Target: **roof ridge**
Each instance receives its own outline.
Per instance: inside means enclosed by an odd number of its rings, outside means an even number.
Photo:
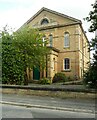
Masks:
[[[64,17],[68,17],[72,19],[74,19],[81,22],[81,20],[75,18],[62,13],[58,12],[54,10],[49,9],[49,8],[44,7],[40,8],[42,9],[56,13],[63,16]]]
[[[81,24],[81,20],[75,18],[64,14],[53,10],[49,9],[45,7],[43,7],[35,14],[26,22],[27,24],[31,21],[39,14],[43,11],[43,10],[48,11],[57,15],[59,15],[63,17],[65,17],[69,19],[71,19],[77,22],[80,22]]]

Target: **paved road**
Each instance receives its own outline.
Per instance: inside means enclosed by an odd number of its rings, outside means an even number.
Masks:
[[[95,112],[95,99],[69,99],[71,98],[67,99],[56,98],[50,97],[35,96],[27,95],[22,96],[24,95],[14,94],[3,94],[2,97],[2,101],[8,102],[12,102],[24,104],[38,105],[43,106],[49,106],[53,107],[68,108],[77,109],[86,110],[86,111],[90,110],[94,112]]]
[[[48,109],[34,108],[30,108],[18,106],[6,105],[2,105],[2,117],[5,118],[95,118],[95,114],[90,113],[78,112],[66,111],[54,110]]]

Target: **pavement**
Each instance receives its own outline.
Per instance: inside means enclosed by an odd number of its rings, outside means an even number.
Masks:
[[[56,84],[47,85],[35,84],[30,84],[27,86],[32,87],[39,87],[46,88],[44,87],[49,88],[57,88],[66,89],[70,89],[79,90],[77,89],[83,90],[87,88],[83,85],[64,85],[61,83],[57,84],[59,83]]]
[[[5,104],[17,106],[24,106],[29,108],[33,107],[38,108],[51,109],[58,110],[67,111],[80,112],[91,113],[95,114],[95,112],[97,113],[95,106],[95,99],[82,99],[84,100],[76,99],[64,99],[49,97],[45,96],[47,97],[37,96],[25,95],[9,94],[2,94],[2,100],[0,102],[1,104]]]
[[[19,87],[17,86],[24,87],[41,87],[39,88],[43,87],[42,88],[48,87],[46,88],[60,88],[73,89],[77,89],[75,90],[80,89],[84,89],[82,90],[87,89],[89,88],[87,88],[83,85],[64,85],[61,83],[54,84],[46,85],[39,84],[29,83],[30,84],[23,86],[25,85],[12,85],[4,84],[0,84],[0,88],[1,87],[7,86],[5,87],[9,86],[13,86],[16,87],[14,86]]]
[[[10,88],[15,89],[13,88],[18,89],[22,89],[37,90],[52,91],[62,91],[75,92],[79,92],[90,93],[94,93],[94,95],[96,90],[95,89],[91,89],[87,87],[86,87],[83,85],[65,85],[61,83],[57,84],[59,83],[55,84],[47,85],[38,84],[34,84],[30,83],[30,84],[23,86],[25,85],[14,85],[0,84],[0,88]]]
[[[63,99],[58,97],[56,98],[55,96],[55,98],[51,96],[52,97],[48,96],[50,97],[44,96],[37,96],[33,95],[21,94],[15,93],[11,94],[11,92],[8,94],[4,93],[3,95],[2,93],[2,98],[0,102],[1,104],[5,104],[17,106],[36,107],[35,108],[53,109],[56,110],[69,111],[82,112],[91,113],[95,113],[93,114],[97,113],[96,106],[95,97],[88,98],[84,99],[76,98],[77,99],[73,98],[68,98],[68,97]],[[54,94],[57,92],[52,90],[64,90],[69,91],[69,92],[74,90],[75,91],[85,91],[85,90],[90,92],[91,91],[93,90],[91,89],[85,88],[85,86],[81,85],[66,85],[58,84],[46,85],[30,84],[27,86],[22,86],[16,85],[18,86],[12,85],[0,85],[1,88],[2,86],[2,92],[5,88],[6,90],[10,89],[10,90],[10,91],[15,90],[15,92],[19,92],[17,88],[17,87],[21,89],[21,88],[24,89],[28,89],[28,92],[30,92],[29,89],[33,90],[33,88],[35,93],[37,87],[37,91],[40,92],[38,89],[40,89],[41,91],[41,89],[45,90],[45,88],[47,88],[52,91],[49,93],[54,93]],[[87,95],[87,92],[86,94],[82,93],[79,93],[79,95]],[[95,92],[94,89],[93,91]],[[13,88],[11,89],[9,88]],[[60,92],[59,94],[61,94]]]

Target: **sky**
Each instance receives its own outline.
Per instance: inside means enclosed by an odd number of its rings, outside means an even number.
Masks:
[[[6,24],[15,30],[19,28],[20,27],[37,12],[43,7],[49,8],[50,9],[64,14],[81,20],[82,21],[84,30],[87,32],[86,34],[89,40],[94,37],[94,34],[89,33],[88,30],[90,24],[83,20],[83,18],[87,17],[89,13],[92,9],[91,3],[92,4],[96,1],[94,0],[0,0],[0,29],[2,29]]]

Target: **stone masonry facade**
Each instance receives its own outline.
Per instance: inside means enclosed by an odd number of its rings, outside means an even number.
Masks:
[[[52,48],[51,49],[49,56],[50,60],[48,61],[47,70],[47,76],[44,70],[44,75],[43,77],[48,77],[52,79],[55,74],[61,72],[65,74],[66,76],[75,77],[79,79],[81,79],[83,75],[83,71],[87,69],[88,67],[87,61],[88,63],[90,60],[90,54],[88,50],[89,48],[89,43],[86,35],[82,26],[82,22],[79,20],[66,15],[60,13],[43,7],[42,9],[41,9],[24,24],[24,25],[28,24],[31,28],[31,26],[34,28],[39,28],[41,33],[42,32],[45,36],[44,40],[45,39],[48,40],[49,44],[47,45]],[[32,78],[33,80],[33,70],[31,73]],[[42,77],[41,75],[41,70],[40,73],[40,78]]]

